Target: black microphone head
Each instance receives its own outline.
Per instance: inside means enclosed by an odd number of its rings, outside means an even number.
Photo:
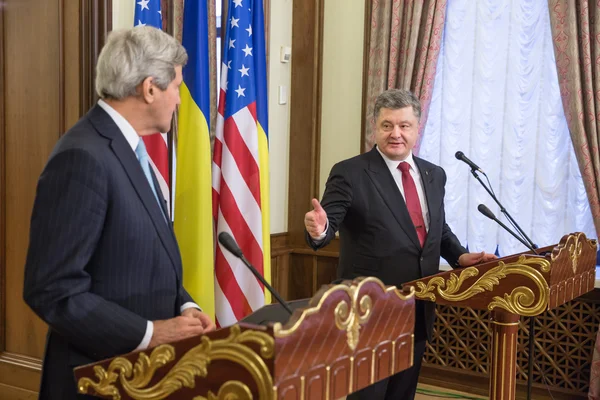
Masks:
[[[461,160],[463,159],[464,155],[465,154],[461,151],[457,151],[455,154],[455,158]]]
[[[479,204],[478,209],[482,214],[491,219],[494,220],[497,218],[495,216],[488,207],[483,204]]]
[[[240,248],[237,244],[235,240],[229,233],[225,232],[221,232],[218,236],[218,239],[221,244],[230,252],[237,257],[240,258],[244,255],[243,254]]]

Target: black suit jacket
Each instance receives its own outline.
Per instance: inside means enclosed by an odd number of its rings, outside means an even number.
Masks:
[[[140,344],[147,329],[147,321],[172,318],[180,314],[180,306],[192,299],[182,286],[182,265],[177,243],[170,224],[161,210],[134,152],[114,122],[101,107],[96,106],[59,140],[39,179],[31,220],[30,239],[25,270],[24,300],[49,326],[40,397],[46,399],[75,399],[76,388],[72,367],[132,351]]]
[[[440,254],[454,267],[458,267],[458,257],[466,251],[446,223],[443,202],[446,177],[442,168],[417,157],[413,157],[420,173],[429,212],[429,227],[425,244],[422,249],[404,200],[384,160],[377,149],[333,165],[321,204],[328,216],[329,225],[325,240],[317,245],[307,236],[307,241],[315,250],[328,244],[339,229],[340,251],[337,277],[350,279],[360,276],[376,276],[386,284],[400,287],[403,283],[435,274],[439,271]],[[415,332],[417,338],[431,337],[435,315],[435,304],[418,301]]]

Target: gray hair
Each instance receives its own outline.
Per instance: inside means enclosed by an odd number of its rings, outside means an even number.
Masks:
[[[100,53],[96,67],[96,79],[95,86],[98,96],[103,99],[114,99],[119,100],[127,97],[136,95],[136,88],[146,77],[152,77],[154,84],[162,90],[166,89],[170,82],[174,80],[176,75],[175,66],[184,66],[187,62],[188,57],[185,49],[175,38],[154,27],[140,26],[134,28],[114,31],[109,34],[107,41]]]
[[[376,98],[374,109],[374,119],[377,120],[381,108],[385,108],[394,110],[408,107],[412,107],[414,114],[418,120],[421,116],[421,107],[419,99],[410,91],[405,89],[391,89],[383,92]]]

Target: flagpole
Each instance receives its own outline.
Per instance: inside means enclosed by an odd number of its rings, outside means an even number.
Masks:
[[[178,107],[176,107],[171,123],[171,128],[167,134],[167,143],[169,166],[168,164],[169,181],[171,184],[170,192],[171,198],[169,202],[170,208],[169,213],[172,221],[173,219],[175,192],[175,184],[173,170],[174,157],[173,157],[175,149],[174,142],[174,138],[177,127],[177,123]],[[169,34],[174,37],[175,28],[174,1],[167,1],[167,8],[166,31]]]

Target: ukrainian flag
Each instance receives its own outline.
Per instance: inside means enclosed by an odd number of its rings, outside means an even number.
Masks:
[[[255,67],[256,77],[256,104],[259,152],[260,175],[261,209],[262,213],[264,278],[271,283],[270,214],[269,177],[269,158],[268,123],[267,79],[265,26],[264,21],[263,0],[255,0],[253,5],[254,11],[252,15],[252,26],[253,32],[256,36],[254,40]],[[271,303],[271,295],[265,288],[265,304]]]
[[[212,206],[210,127],[210,93],[207,1],[203,0],[185,1],[183,21],[183,36],[182,43],[188,53],[189,61],[183,69],[183,83],[180,89],[181,102],[178,123],[177,175],[175,194],[175,231],[181,252],[184,274],[183,284],[198,305],[214,318],[214,252]]]

